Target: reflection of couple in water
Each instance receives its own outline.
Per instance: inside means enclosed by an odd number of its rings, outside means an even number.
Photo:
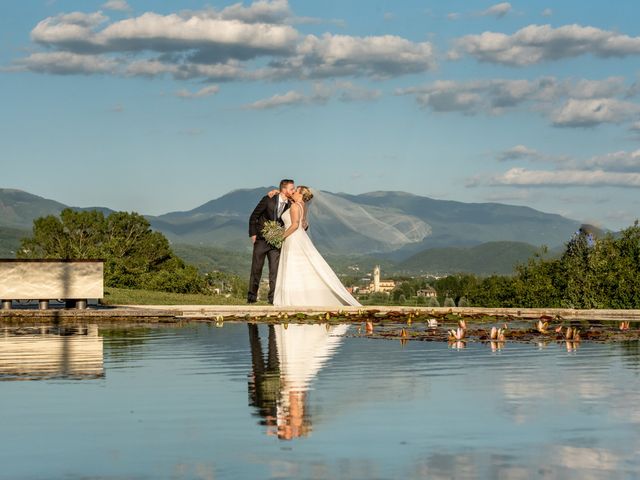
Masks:
[[[312,423],[308,408],[308,394],[311,382],[341,342],[341,336],[349,329],[347,325],[332,326],[320,325],[268,325],[267,357],[263,356],[263,348],[257,324],[248,324],[253,370],[249,380],[249,389],[250,405],[256,408],[258,414],[262,419],[260,423],[267,427],[267,434],[286,440],[308,435],[311,430]]]

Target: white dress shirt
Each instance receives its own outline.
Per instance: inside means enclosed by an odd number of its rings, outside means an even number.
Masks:
[[[288,202],[287,198],[281,194],[279,194],[278,197],[277,213],[277,217],[280,218],[284,210],[284,208]]]

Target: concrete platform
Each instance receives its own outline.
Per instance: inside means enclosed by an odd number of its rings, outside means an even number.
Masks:
[[[279,308],[271,306],[259,305],[121,305],[110,307],[95,307],[84,310],[66,309],[57,309],[41,310],[25,308],[18,308],[11,310],[0,310],[0,323],[13,323],[22,320],[57,321],[67,319],[99,322],[104,321],[112,322],[122,320],[157,321],[217,321],[222,316],[226,320],[262,320],[273,321],[282,320],[285,315],[294,321],[297,313],[300,317],[324,315],[329,312],[332,317],[343,317],[354,320],[370,317],[385,318],[401,318],[408,315],[431,316],[439,317],[449,314],[477,317],[487,316],[528,320],[537,319],[544,315],[569,319],[592,320],[619,320],[640,321],[640,310],[600,310],[489,308],[463,307],[415,307],[383,306],[346,307],[330,310],[320,307],[295,307]]]

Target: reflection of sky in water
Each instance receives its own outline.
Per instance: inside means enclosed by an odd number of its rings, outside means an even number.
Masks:
[[[256,365],[252,360],[248,328],[246,324],[226,324],[222,330],[204,325],[157,329],[139,328],[129,330],[101,328],[104,377],[0,382],[2,448],[0,452],[1,477],[14,478],[272,478],[632,478],[640,475],[640,407],[636,398],[640,382],[637,344],[629,346],[584,343],[570,354],[563,345],[506,344],[502,351],[493,354],[488,345],[470,343],[464,350],[452,350],[445,343],[381,341],[350,337],[324,346],[314,333],[315,358],[280,354],[275,383],[274,417],[291,411],[281,394],[291,390],[305,393],[299,406],[310,429],[287,442],[268,434],[268,408],[258,409],[255,391]],[[284,344],[274,336],[270,346],[268,326],[259,326],[260,353],[266,359],[271,348]],[[7,363],[0,336],[0,381]],[[289,329],[280,329],[278,335],[286,337]],[[82,367],[82,358],[70,359]]]

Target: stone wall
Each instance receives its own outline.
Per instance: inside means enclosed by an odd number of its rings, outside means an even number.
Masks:
[[[102,261],[67,261],[45,260],[32,261],[28,260],[0,260],[0,299],[13,300],[46,299],[100,299],[104,297],[103,286],[104,265]]]

